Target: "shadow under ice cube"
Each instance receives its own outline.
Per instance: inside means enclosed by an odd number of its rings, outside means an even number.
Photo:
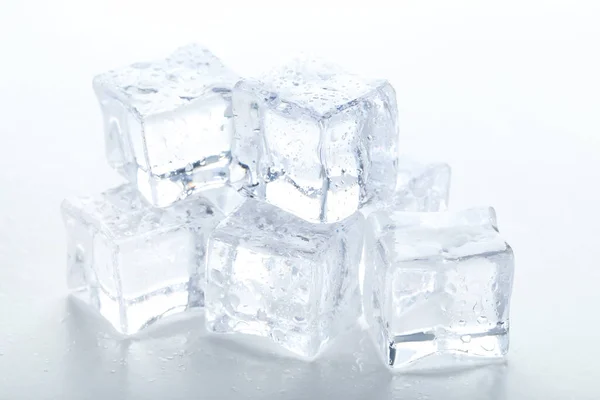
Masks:
[[[359,212],[336,224],[313,224],[268,204],[249,199],[214,231],[209,240],[207,265],[206,322],[209,331],[221,333],[241,333],[266,337],[292,352],[308,358],[315,356],[326,342],[356,322],[361,312],[358,272],[363,237],[364,219]]]
[[[348,217],[369,201],[377,193],[384,197],[392,192],[395,185],[398,135],[395,91],[386,80],[366,80],[342,71],[338,67],[314,60],[298,59],[258,80],[245,80],[238,83],[233,91],[233,108],[235,116],[235,133],[232,148],[234,165],[248,171],[249,184],[256,197],[309,221],[332,223]]]
[[[366,253],[365,312],[381,352],[387,356],[387,362],[394,367],[404,366],[431,355],[456,354],[482,359],[503,357],[508,351],[509,307],[514,268],[514,257],[511,247],[499,236],[494,209],[489,208],[452,212],[436,213],[376,212],[370,216],[365,245]]]
[[[222,218],[222,214],[202,199],[188,199],[166,209],[153,208],[142,199],[132,185],[123,185],[94,197],[85,197],[63,201],[62,212],[67,231],[68,255],[68,285],[74,296],[93,307],[118,331],[124,334],[132,334],[164,316],[195,307],[204,306],[205,268],[206,242],[209,234]]]
[[[99,75],[94,80],[94,86],[103,114],[107,157],[110,165],[135,184],[147,201],[156,206],[167,206],[197,190],[220,185],[228,181],[232,134],[231,89],[239,78],[228,69],[209,51],[197,45],[190,45],[179,49],[166,59],[153,62],[138,63]]]

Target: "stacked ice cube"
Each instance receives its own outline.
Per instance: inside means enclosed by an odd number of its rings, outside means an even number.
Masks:
[[[330,342],[363,318],[385,362],[396,368],[438,354],[456,354],[484,358],[501,358],[508,350],[508,311],[514,265],[512,251],[499,235],[493,209],[474,209],[457,212],[446,212],[451,171],[446,164],[421,165],[398,155],[398,114],[394,89],[387,81],[363,79],[317,59],[299,58],[256,79],[240,79],[206,49],[193,45],[181,48],[163,61],[136,64],[95,77],[94,86],[103,112],[107,160],[129,182],[94,197],[65,200],[62,209],[68,235],[68,283],[75,296],[100,313],[119,333],[133,334],[166,315],[193,309],[204,311],[207,330],[218,334],[259,335],[301,357],[314,358]]]

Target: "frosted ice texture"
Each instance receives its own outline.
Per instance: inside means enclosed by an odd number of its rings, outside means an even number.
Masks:
[[[206,240],[209,234],[224,216],[204,200],[199,198],[188,199],[166,209],[153,208],[143,201],[134,187],[128,184],[107,191],[97,196],[65,200],[62,205],[63,218],[67,229],[68,253],[68,286],[75,296],[95,309],[113,325],[116,330],[124,334],[132,334],[164,316],[190,308],[204,306]]]
[[[206,322],[209,331],[221,333],[241,333],[266,337],[297,355],[310,358],[316,355],[325,343],[356,321],[361,311],[358,272],[363,236],[364,219],[359,212],[336,224],[313,224],[268,204],[249,199],[214,231],[209,240],[207,265]]]
[[[209,51],[197,45],[191,45],[178,49],[170,57],[159,61],[138,63],[96,76],[93,83],[103,114],[107,157],[110,165],[135,184],[144,197],[155,206],[167,206],[197,190],[220,185],[227,181],[231,154],[231,141],[233,128],[231,106],[231,89],[239,78],[228,69]]]
[[[369,218],[365,247],[366,251],[365,312],[379,347],[392,367],[405,366],[425,357],[437,354],[456,354],[484,358],[498,358],[508,352],[509,306],[513,278],[514,262],[512,248],[499,236],[494,209],[472,209],[456,213],[374,213]]]
[[[257,80],[240,81],[234,89],[233,108],[235,116],[235,132],[233,145],[234,165],[248,171],[248,182],[256,197],[312,222],[334,222],[350,216],[376,195],[385,197],[392,192],[396,178],[397,146],[398,136],[395,92],[389,82],[362,79],[321,61],[300,58]]]

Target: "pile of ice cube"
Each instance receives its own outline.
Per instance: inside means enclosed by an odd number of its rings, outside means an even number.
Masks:
[[[502,357],[508,350],[508,315],[514,265],[512,250],[499,235],[493,208],[446,212],[451,171],[446,164],[420,165],[398,155],[398,114],[394,89],[386,80],[365,80],[326,63],[309,59],[298,59],[257,79],[241,79],[206,49],[193,45],[182,48],[163,61],[136,64],[95,77],[93,84],[102,108],[108,162],[129,182],[96,196],[63,201],[62,209],[68,233],[68,283],[75,296],[100,313],[118,331],[129,336],[167,315],[194,309],[204,311],[207,330],[221,334],[245,334],[263,336],[301,357],[313,358],[330,342],[361,320],[368,327],[385,363],[396,368],[436,354],[460,354],[484,359]]]

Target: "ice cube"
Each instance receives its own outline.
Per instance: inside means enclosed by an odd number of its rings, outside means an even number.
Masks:
[[[509,306],[513,278],[514,260],[512,248],[499,236],[494,209],[483,209],[438,213],[377,212],[369,216],[365,247],[367,269],[364,290],[365,313],[380,349],[391,366],[402,367],[429,356],[453,353],[481,359],[502,357],[508,352]]]
[[[109,321],[119,333],[132,334],[164,316],[190,308],[203,306],[204,300],[206,243],[209,234],[224,216],[202,198],[191,198],[164,209],[154,208],[147,204],[132,185],[128,183],[94,197],[85,197],[63,201],[62,212],[67,231],[68,253],[68,285],[75,297],[87,303]]]
[[[383,80],[366,80],[345,72],[334,66],[321,61],[300,58],[257,80],[247,80],[237,83],[233,93],[233,107],[235,118],[235,133],[232,147],[234,166],[248,171],[248,182],[257,197],[309,221],[331,223],[348,217],[369,201],[375,193],[385,196],[392,192],[396,178],[397,146],[398,136],[395,91],[389,83]]]
[[[358,275],[358,267],[362,247],[364,219],[359,212],[336,224],[313,224],[266,203],[250,198],[217,228],[210,237],[208,247],[206,303],[206,322],[209,331],[221,333],[240,333],[266,337],[295,354],[309,358],[314,357],[329,340],[357,321],[361,311]]]
[[[181,47],[165,60],[132,64],[127,67],[96,76],[93,84],[103,112],[107,156],[109,164],[137,186],[142,195],[152,204],[160,207],[167,206],[197,190],[220,185],[227,181],[231,154],[232,121],[231,102],[231,89],[239,78],[228,69],[208,50],[197,45]]]
[[[451,170],[449,165],[444,163],[420,164],[407,158],[400,158],[398,165],[398,175],[396,185],[396,189],[391,202],[392,209],[398,211],[425,212],[430,212],[445,211],[448,205],[451,174]]]
[[[441,163],[423,164],[406,157],[400,157],[398,161],[398,172],[394,194],[386,196],[376,196],[360,210],[366,217],[373,212],[379,210],[417,212],[432,212],[445,211],[448,205],[451,175],[451,170],[449,164]]]

